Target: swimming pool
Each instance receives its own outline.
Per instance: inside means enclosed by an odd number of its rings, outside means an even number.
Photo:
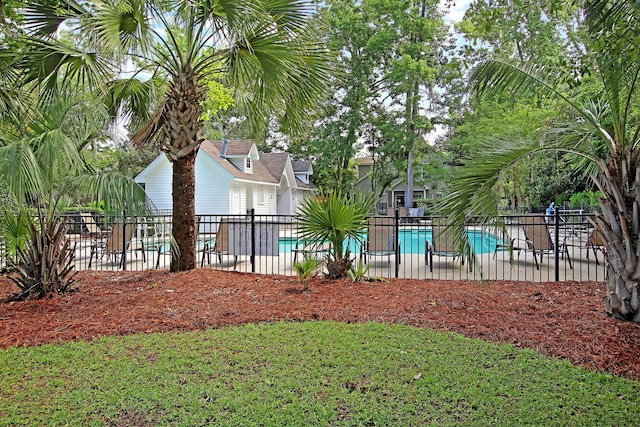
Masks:
[[[431,241],[432,237],[431,229],[399,229],[399,239],[401,246],[401,252],[404,254],[425,254],[425,241]],[[476,254],[491,253],[495,250],[496,246],[502,244],[502,240],[491,233],[478,230],[468,230],[468,233],[471,246]],[[292,238],[281,238],[279,242],[280,246],[279,249],[281,253],[291,252],[296,246],[296,240]],[[350,242],[349,247],[352,253],[360,253],[360,245],[354,242]],[[364,241],[366,241],[366,235],[364,235]]]

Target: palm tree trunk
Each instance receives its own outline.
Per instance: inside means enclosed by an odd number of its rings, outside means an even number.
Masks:
[[[174,272],[190,270],[196,268],[196,239],[197,235],[195,209],[195,161],[198,150],[195,150],[185,156],[180,157],[172,162],[173,166],[172,194],[173,206],[173,215],[172,219],[173,227],[173,233],[179,253],[173,256],[170,267],[170,271]]]
[[[607,266],[606,283],[606,294],[604,301],[607,314],[617,319],[640,322],[640,251],[638,237],[640,229],[640,194],[637,190],[640,180],[640,169],[636,165],[637,152],[612,157],[603,169],[604,173],[601,179],[593,177],[594,181],[604,196],[600,203],[602,213],[596,216],[596,223],[604,241]]]
[[[607,267],[606,289],[607,293],[604,299],[606,311],[608,315],[621,320],[626,320],[636,322],[640,322],[640,285],[637,280],[625,279],[622,275],[617,274],[611,263]]]

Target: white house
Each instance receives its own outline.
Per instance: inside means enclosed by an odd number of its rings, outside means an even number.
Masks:
[[[255,213],[260,215],[281,214],[294,214],[305,197],[313,196],[315,188],[309,177],[313,172],[310,162],[292,161],[289,153],[261,153],[251,140],[203,141],[196,158],[195,169],[196,180],[195,189],[195,209],[197,215],[245,214],[249,209],[255,209]],[[162,153],[136,177],[135,181],[144,186],[148,198],[155,208],[164,211],[172,211],[172,165]]]

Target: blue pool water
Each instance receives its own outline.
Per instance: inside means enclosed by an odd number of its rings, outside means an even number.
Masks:
[[[425,254],[425,242],[431,240],[432,234],[430,229],[421,229],[405,230],[401,229],[399,232],[399,238],[401,246],[401,252],[405,254]],[[476,254],[491,253],[495,250],[496,245],[502,244],[502,240],[492,234],[478,230],[468,230],[468,233],[471,246]],[[280,253],[289,252],[297,246],[295,239],[280,239]],[[352,241],[349,246],[352,253],[360,253],[360,246]],[[366,235],[364,240],[366,241]]]

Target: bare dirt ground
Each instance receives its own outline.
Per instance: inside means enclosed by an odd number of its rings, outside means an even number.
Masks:
[[[320,277],[314,278],[305,293],[295,277],[258,275],[200,269],[184,273],[157,271],[117,273],[109,272],[81,272],[76,276],[78,292],[50,296],[42,300],[0,304],[0,347],[4,348],[91,339],[99,336],[189,330],[285,319],[304,320],[324,319],[346,322],[387,322],[451,331],[492,342],[511,343],[518,347],[534,349],[552,357],[571,360],[575,364],[640,381],[640,325],[615,320],[604,315],[604,287],[602,283],[565,283],[487,282],[391,279],[387,282],[369,282],[333,281]],[[19,291],[6,277],[0,277],[0,301]]]

